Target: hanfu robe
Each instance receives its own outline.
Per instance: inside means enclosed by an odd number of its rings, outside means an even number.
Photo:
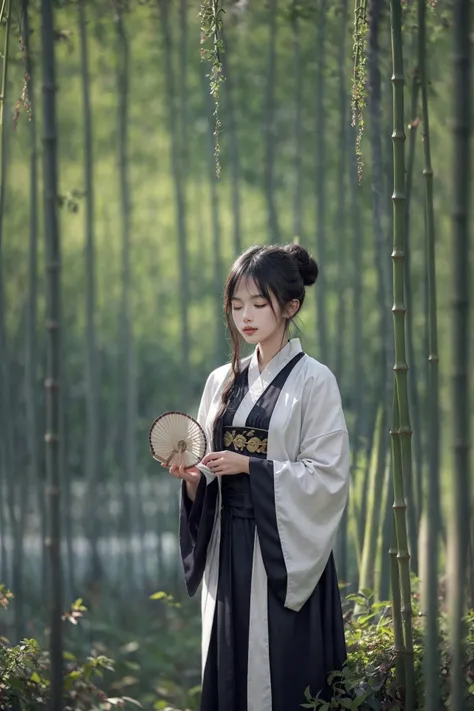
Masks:
[[[194,502],[189,499],[183,482],[180,517],[180,547],[188,593],[193,596],[202,582],[202,688],[201,711],[297,711],[305,701],[305,689],[309,686],[313,694],[327,695],[327,674],[342,668],[346,653],[341,605],[332,550],[349,491],[349,450],[348,435],[336,379],[328,368],[302,352],[299,339],[293,339],[259,372],[257,352],[241,361],[240,372],[225,412],[216,424],[217,441],[213,441],[214,422],[220,407],[222,390],[229,373],[229,365],[216,369],[208,378],[197,417],[215,451],[228,449],[250,457],[249,473],[217,477],[205,466],[199,465],[202,475]]]

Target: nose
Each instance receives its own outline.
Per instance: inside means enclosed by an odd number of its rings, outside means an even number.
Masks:
[[[248,323],[252,321],[251,315],[249,313],[245,308],[244,310],[243,317],[243,321],[246,323]]]

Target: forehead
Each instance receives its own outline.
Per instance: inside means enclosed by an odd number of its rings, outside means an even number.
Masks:
[[[259,297],[260,295],[260,291],[257,285],[253,279],[248,277],[242,277],[238,282],[234,291],[232,298],[242,300]]]

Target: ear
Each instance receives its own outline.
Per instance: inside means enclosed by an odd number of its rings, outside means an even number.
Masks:
[[[298,299],[295,299],[291,301],[286,305],[284,316],[289,319],[293,317],[298,311],[300,307],[300,303]]]

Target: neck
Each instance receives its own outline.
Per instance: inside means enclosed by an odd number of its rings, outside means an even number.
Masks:
[[[258,349],[257,353],[260,372],[262,372],[267,365],[282,348],[289,342],[288,331],[286,330],[282,333],[281,331],[274,334],[268,339],[258,344]]]

